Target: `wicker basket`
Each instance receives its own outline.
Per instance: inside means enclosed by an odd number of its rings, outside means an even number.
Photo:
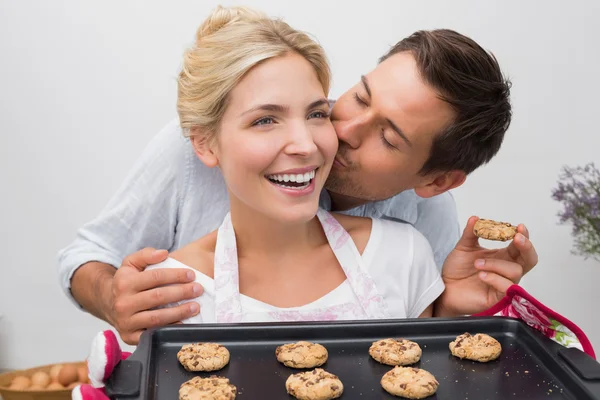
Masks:
[[[48,390],[30,390],[26,389],[22,390],[13,390],[8,388],[11,384],[12,380],[17,376],[24,376],[31,377],[35,372],[42,371],[49,373],[54,364],[50,364],[29,369],[13,371],[2,374],[0,374],[0,394],[3,400],[70,400],[72,389]],[[67,362],[59,364],[69,364],[75,366],[75,367],[86,366],[86,362]]]

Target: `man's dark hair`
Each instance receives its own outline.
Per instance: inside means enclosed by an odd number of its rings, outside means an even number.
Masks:
[[[510,81],[504,78],[496,59],[492,54],[487,52],[473,40],[452,30],[441,29],[428,31],[418,31],[394,45],[379,61],[381,62],[392,56],[401,52],[410,52],[415,58],[423,80],[440,94],[441,99],[453,106],[457,115],[452,123],[436,136],[433,142],[429,158],[421,170],[422,174],[438,171],[461,170],[468,174],[492,159],[500,149],[504,136],[511,122],[512,112],[509,98],[511,85]]]

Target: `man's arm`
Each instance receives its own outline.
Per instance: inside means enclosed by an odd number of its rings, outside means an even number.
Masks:
[[[124,324],[118,318],[125,318],[147,309],[142,308],[132,311],[135,307],[150,304],[147,295],[145,303],[125,304],[114,296],[124,296],[124,292],[115,287],[115,278],[118,274],[117,270],[127,256],[147,246],[160,249],[171,249],[176,229],[178,209],[187,185],[186,165],[187,147],[177,124],[172,122],[151,141],[117,192],[111,199],[100,215],[80,228],[74,241],[59,253],[58,271],[61,285],[66,295],[78,306],[117,327]],[[175,270],[168,272],[167,276],[154,276],[154,287],[149,281],[144,290],[153,289],[160,280],[163,284],[178,283],[182,281]],[[192,288],[180,288],[180,293],[193,294]],[[115,312],[115,305],[124,308],[127,312]],[[150,292],[159,297],[164,290]],[[137,279],[126,275],[124,282]]]
[[[185,183],[185,149],[183,140],[176,124],[169,124],[157,135],[151,141],[124,180],[120,187],[97,217],[87,223],[78,230],[75,240],[68,246],[59,252],[58,269],[61,285],[66,294],[72,301],[77,302],[72,296],[71,289],[73,275],[78,268],[90,262],[96,262],[89,267],[96,267],[102,263],[105,270],[107,264],[117,269],[126,256],[147,246],[157,248],[170,249],[173,243],[177,217],[179,192]],[[77,279],[74,283],[84,283],[84,288],[74,289],[78,294],[85,294],[94,282],[87,280],[89,274],[84,274],[85,280]]]
[[[106,321],[116,328],[124,342],[133,345],[137,344],[143,331],[148,328],[176,323],[196,314],[201,310],[196,302],[163,309],[154,309],[157,307],[201,296],[202,286],[194,282],[195,274],[187,269],[161,269],[145,271],[146,266],[157,264],[165,260],[169,253],[165,250],[156,250],[152,248],[145,248],[126,257],[117,271],[111,266],[94,262],[87,263],[76,271],[73,280],[73,295],[77,300],[82,302],[82,306],[92,314]]]
[[[116,272],[116,267],[103,263],[93,261],[85,264],[76,270],[71,281],[71,293],[73,297],[83,309],[96,317],[105,321],[111,323],[107,310],[110,310],[111,306],[110,302],[112,281]]]

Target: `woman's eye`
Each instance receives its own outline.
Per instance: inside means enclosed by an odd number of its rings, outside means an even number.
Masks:
[[[254,122],[252,125],[253,126],[268,125],[274,123],[274,119],[270,117],[264,117]]]
[[[329,117],[329,113],[328,113],[321,111],[316,111],[309,114],[309,119],[314,118],[327,118]]]

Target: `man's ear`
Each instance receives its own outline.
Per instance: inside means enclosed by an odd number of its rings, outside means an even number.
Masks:
[[[466,173],[459,170],[453,170],[446,172],[440,173],[433,177],[433,180],[429,180],[423,185],[415,188],[415,192],[419,197],[426,198],[433,197],[460,186],[466,181]]]
[[[192,144],[195,152],[198,157],[204,164],[210,168],[212,168],[218,165],[218,158],[214,148],[214,142],[207,133],[200,130],[200,128],[192,128],[190,138]]]

